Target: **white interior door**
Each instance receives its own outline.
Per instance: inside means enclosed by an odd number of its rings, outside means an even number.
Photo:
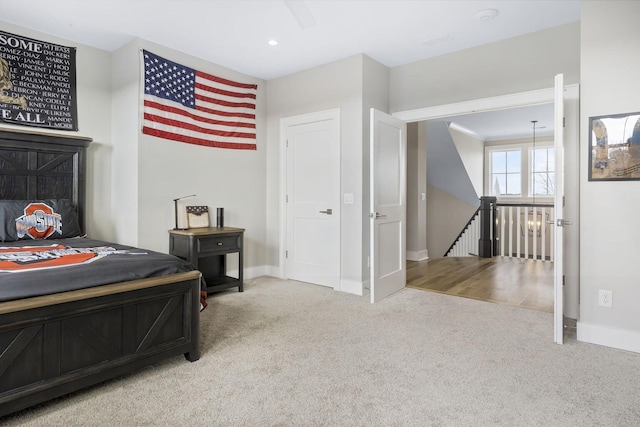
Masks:
[[[371,108],[370,156],[370,199],[371,203],[370,216],[370,250],[371,302],[376,302],[405,287],[406,281],[406,124],[401,120]]]
[[[286,231],[285,273],[288,278],[335,288],[339,287],[340,268],[340,110],[322,112],[285,119],[286,149]]]
[[[563,228],[566,222],[564,219],[564,145],[564,92],[563,75],[558,73],[555,77],[555,127],[554,134],[555,162],[555,196],[554,200],[555,222],[555,231],[554,248],[555,252],[554,267],[554,341],[559,344],[563,344],[563,335],[564,327],[563,323],[564,289],[563,270],[564,272],[563,253]]]

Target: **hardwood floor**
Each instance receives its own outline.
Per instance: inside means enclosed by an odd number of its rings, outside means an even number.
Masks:
[[[452,295],[524,307],[541,311],[553,312],[553,263],[548,261],[537,261],[526,259],[503,257],[484,258],[474,257],[445,257],[419,261],[407,261],[407,287],[437,292]]]

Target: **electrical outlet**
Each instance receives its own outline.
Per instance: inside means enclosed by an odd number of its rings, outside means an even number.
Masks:
[[[612,307],[612,291],[603,290],[599,290],[599,305],[605,307]]]

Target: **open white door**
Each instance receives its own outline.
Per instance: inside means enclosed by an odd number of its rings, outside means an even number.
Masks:
[[[371,303],[377,302],[406,286],[406,124],[401,120],[371,108],[370,155],[370,248]]]
[[[563,321],[564,294],[563,257],[563,227],[570,222],[564,220],[564,146],[564,93],[563,74],[559,74],[555,76],[555,128],[554,133],[555,169],[555,196],[554,200],[555,222],[555,231],[554,248],[555,252],[554,267],[554,341],[559,344],[563,344],[563,334],[564,330]]]

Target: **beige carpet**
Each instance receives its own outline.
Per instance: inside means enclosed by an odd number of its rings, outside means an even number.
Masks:
[[[261,278],[247,281],[244,293],[230,291],[210,296],[210,305],[202,314],[202,358],[194,364],[178,357],[0,420],[0,424],[11,426],[342,426],[640,426],[640,355],[578,342],[571,337],[563,347],[552,343],[552,314],[411,289],[404,290],[373,306],[368,299],[298,282]]]

